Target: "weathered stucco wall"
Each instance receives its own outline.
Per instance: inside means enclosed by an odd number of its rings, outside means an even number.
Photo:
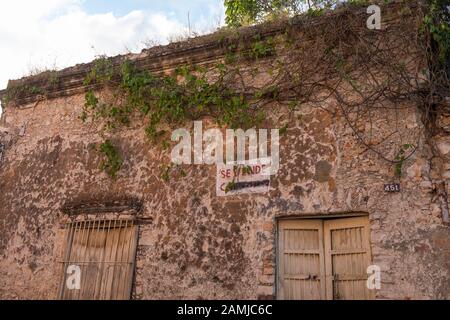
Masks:
[[[0,161],[0,297],[6,299],[53,299],[57,297],[64,232],[61,223],[66,219],[62,208],[69,203],[83,203],[109,201],[120,199],[139,199],[143,209],[137,214],[141,219],[133,294],[134,299],[198,299],[238,298],[243,299],[270,298],[275,296],[276,219],[287,216],[338,215],[352,213],[366,213],[370,218],[372,259],[382,270],[382,285],[375,295],[382,299],[450,299],[450,246],[449,227],[443,223],[442,203],[438,194],[438,182],[448,187],[448,161],[450,140],[447,134],[439,138],[442,157],[437,160],[423,133],[418,150],[403,166],[403,175],[398,181],[393,175],[393,166],[361,146],[339,112],[331,113],[324,109],[337,110],[337,102],[331,99],[324,101],[321,108],[304,104],[293,117],[286,104],[280,103],[267,106],[277,111],[270,114],[270,121],[275,128],[287,123],[287,131],[280,139],[280,170],[271,180],[269,193],[216,197],[216,167],[209,165],[185,165],[186,177],[174,176],[168,182],[161,179],[161,164],[168,162],[169,154],[149,143],[140,127],[120,130],[114,138],[124,156],[124,165],[115,181],[99,170],[100,157],[93,147],[102,140],[95,126],[87,126],[78,119],[84,104],[83,93],[25,104],[20,107],[5,107],[2,122]],[[421,126],[421,114],[415,105],[405,105],[404,113],[398,120],[398,129],[405,135]],[[385,119],[396,116],[395,112],[384,109],[373,115],[378,137],[383,137],[390,128]],[[395,181],[401,183],[401,193],[385,193],[383,184]],[[260,79],[268,76],[264,68],[269,63],[261,61]],[[259,81],[248,73],[246,81]]]

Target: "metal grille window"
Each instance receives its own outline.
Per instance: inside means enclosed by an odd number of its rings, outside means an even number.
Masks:
[[[137,226],[133,219],[104,219],[98,220],[73,221],[67,224],[67,244],[62,265],[62,279],[59,294],[59,299],[70,300],[117,300],[130,299],[132,287],[133,275],[138,233]],[[69,277],[80,277],[73,282],[79,286],[71,286],[69,282],[73,279]]]

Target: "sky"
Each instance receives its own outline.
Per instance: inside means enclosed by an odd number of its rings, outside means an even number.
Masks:
[[[200,33],[210,32],[224,24],[224,9],[222,0],[66,0],[0,0],[0,89],[6,88],[9,79],[15,79],[50,69],[59,69],[80,63],[88,62],[101,55],[111,56],[128,52],[138,52],[146,46],[154,44],[165,44],[181,35]]]

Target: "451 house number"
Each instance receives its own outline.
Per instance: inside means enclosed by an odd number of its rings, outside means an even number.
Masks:
[[[389,184],[384,184],[384,191],[389,192],[400,192],[400,184],[398,183],[391,183]]]

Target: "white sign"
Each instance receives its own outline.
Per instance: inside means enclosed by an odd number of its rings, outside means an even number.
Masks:
[[[259,159],[243,164],[217,164],[216,191],[216,196],[227,196],[248,193],[265,193],[269,191],[270,177],[270,158]]]

